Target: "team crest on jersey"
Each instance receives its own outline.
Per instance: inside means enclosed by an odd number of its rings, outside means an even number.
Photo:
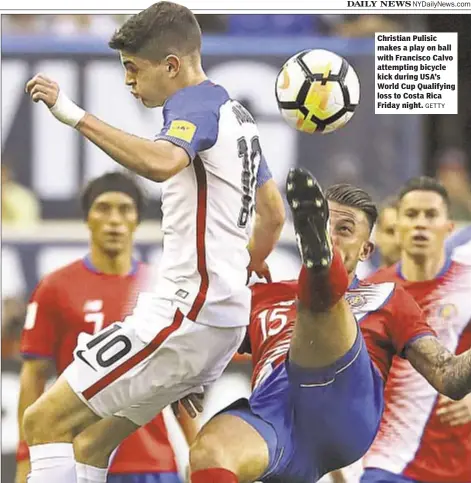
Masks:
[[[359,323],[366,315],[367,315],[380,309],[385,305],[392,294],[394,290],[394,283],[387,282],[378,284],[364,285],[357,288],[349,290],[346,294],[345,297],[351,308],[353,313]]]
[[[353,310],[354,309],[358,309],[364,306],[367,302],[366,298],[361,294],[347,294],[345,298],[347,302]]]
[[[196,125],[190,122],[182,120],[176,120],[172,121],[168,130],[166,134],[173,137],[180,139],[187,142],[191,142],[193,138],[196,131]]]

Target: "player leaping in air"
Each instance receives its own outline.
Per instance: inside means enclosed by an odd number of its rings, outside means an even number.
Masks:
[[[55,82],[40,74],[28,82],[26,88],[34,102],[44,102],[58,120],[74,128],[125,167],[154,181],[165,181],[162,199],[164,246],[156,287],[140,295],[133,313],[124,324],[116,323],[90,340],[77,346],[74,360],[50,390],[26,410],[23,421],[26,440],[30,449],[31,471],[29,483],[72,483],[76,481],[75,464],[72,443],[74,436],[100,419],[118,415],[127,418],[138,427],[148,422],[166,406],[218,378],[243,340],[249,322],[251,294],[246,286],[247,267],[262,272],[265,260],[279,237],[284,220],[283,202],[263,157],[257,127],[252,116],[242,105],[231,99],[225,89],[207,79],[201,67],[201,31],[193,14],[187,8],[168,2],[160,2],[132,17],[114,34],[109,46],[119,51],[125,71],[125,82],[146,107],[164,106],[164,127],[153,141],[127,134],[103,122],[74,104]],[[254,206],[257,214],[250,239],[250,226]]]
[[[357,263],[368,258],[374,248],[369,239],[378,212],[367,193],[349,185],[337,185],[328,189],[325,198],[315,179],[307,172],[297,169],[290,172],[287,183],[287,192],[303,261],[303,267],[298,281],[263,284],[253,286],[252,313],[247,342],[253,356],[253,392],[249,400],[238,401],[215,417],[203,427],[190,451],[192,483],[233,483],[259,481],[267,482],[313,483],[326,473],[345,466],[360,458],[372,443],[378,429],[383,409],[383,391],[394,354],[405,358],[440,392],[456,400],[471,391],[471,350],[455,357],[438,341],[412,297],[394,283],[366,284],[359,282],[354,276]],[[327,232],[330,216],[330,237]]]

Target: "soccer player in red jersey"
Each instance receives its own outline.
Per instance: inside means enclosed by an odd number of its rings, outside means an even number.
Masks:
[[[362,482],[386,482],[469,483],[471,479],[471,395],[459,401],[453,401],[440,395],[417,374],[406,360],[394,358],[385,392],[385,410],[379,432],[364,460],[365,469]],[[445,188],[432,178],[418,177],[409,181],[400,192],[397,228],[402,251],[399,263],[372,276],[370,282],[392,282],[403,287],[417,302],[424,312],[427,322],[435,331],[440,341],[451,353],[459,354],[471,348],[471,260],[458,262],[447,254],[445,242],[453,227],[449,217],[449,199]]]
[[[27,408],[42,395],[49,372],[55,371],[58,375],[71,363],[78,337],[96,333],[121,318],[131,308],[138,288],[145,283],[145,267],[132,258],[134,232],[142,216],[144,199],[136,182],[128,176],[118,172],[106,174],[90,182],[83,193],[82,205],[90,236],[90,252],[87,256],[53,272],[42,279],[31,296],[21,342],[21,350],[24,360],[21,376],[19,407],[19,422]],[[135,429],[127,419],[115,417],[98,422],[75,438],[74,449],[77,460],[78,483],[106,482],[115,483],[179,483],[174,452],[170,444],[162,415],[158,415],[149,423],[124,440],[113,457],[107,481],[106,474],[110,455],[120,442]],[[19,445],[16,483],[24,483],[29,470],[28,447],[23,441]],[[183,425],[190,439],[192,429],[187,417],[182,411]],[[112,349],[101,354],[105,364],[116,356]],[[23,427],[20,423],[20,435],[23,440]]]
[[[368,284],[359,282],[354,275],[357,263],[368,258],[373,248],[369,239],[377,211],[368,193],[348,185],[338,185],[328,189],[325,198],[315,179],[302,169],[294,169],[288,175],[287,192],[303,262],[299,281],[255,285],[252,290],[252,311],[246,347],[253,355],[253,392],[249,400],[237,401],[203,427],[190,451],[192,483],[233,483],[259,480],[265,482],[313,483],[326,473],[350,464],[365,453],[375,437],[382,416],[384,387],[394,356],[406,358],[440,392],[457,399],[471,391],[471,350],[457,357],[440,344],[412,297],[394,283]]]

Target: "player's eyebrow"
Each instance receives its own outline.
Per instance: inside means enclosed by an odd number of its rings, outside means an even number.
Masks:
[[[133,68],[137,68],[136,64],[135,64],[130,60],[124,60],[123,59],[122,64],[125,68],[131,67]]]
[[[100,207],[109,207],[110,205],[111,204],[107,201],[97,201],[95,204],[95,206]]]

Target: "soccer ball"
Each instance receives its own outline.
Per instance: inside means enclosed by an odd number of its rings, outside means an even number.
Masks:
[[[334,131],[345,125],[351,118],[359,102],[360,94],[360,87],[358,77],[351,65],[344,59],[336,54],[326,50],[315,49],[301,52],[293,56],[285,63],[277,77],[276,84],[276,97],[280,112],[289,125],[300,131],[308,133],[318,132],[325,133]]]

